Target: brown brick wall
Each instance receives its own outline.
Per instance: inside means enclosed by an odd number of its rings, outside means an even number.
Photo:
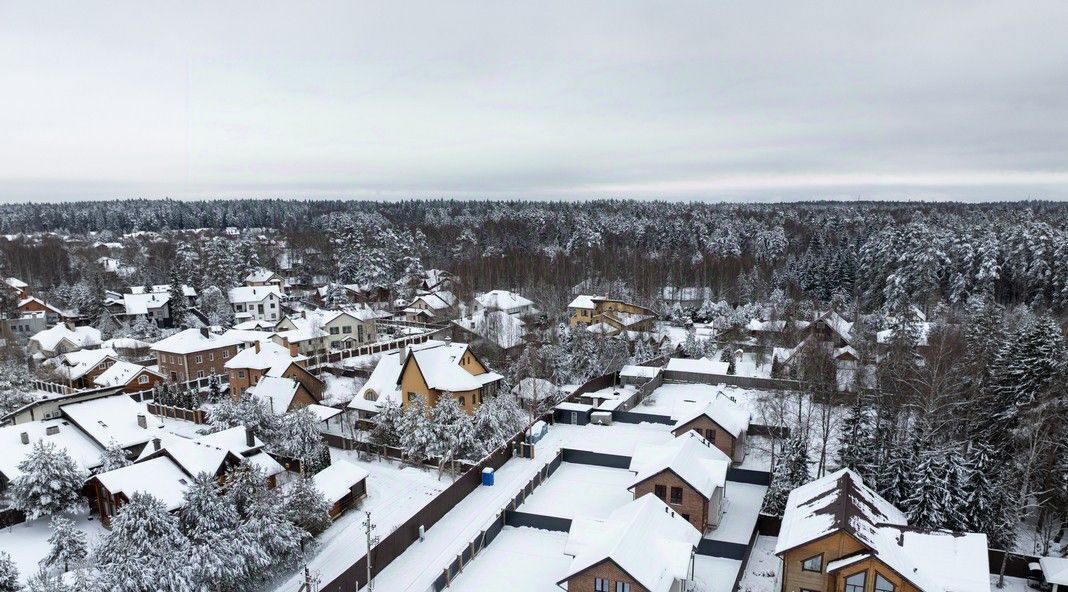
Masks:
[[[635,500],[648,493],[655,494],[655,485],[665,485],[665,499],[662,500],[675,512],[686,517],[691,524],[699,531],[704,533],[707,528],[708,520],[708,503],[696,490],[672,472],[665,470],[635,487],[634,494]],[[671,502],[671,487],[682,487],[682,504],[676,504]]]
[[[164,382],[162,378],[157,375],[150,372],[146,372],[142,371],[139,375],[132,380],[124,387],[123,392],[128,393],[135,393],[141,391],[149,390]],[[146,375],[149,376],[148,383],[143,384],[139,382],[138,377],[141,375]]]
[[[632,592],[648,592],[648,590],[639,584],[624,572],[613,562],[605,560],[578,574],[567,581],[567,592],[595,592],[595,578],[601,578],[609,581],[609,591],[614,592],[616,582],[621,581],[629,583]]]
[[[712,440],[708,435],[710,430],[714,432],[714,439],[713,444],[730,458],[734,460],[735,439],[731,434],[727,432],[706,416],[702,415],[688,424],[679,427],[673,430],[674,435],[678,436],[692,430],[696,431],[707,439]]]
[[[197,379],[199,371],[203,371],[205,377],[215,374],[226,374],[224,364],[237,353],[236,345],[183,355],[159,352],[160,370],[168,380],[184,381]],[[196,360],[198,356],[202,356],[202,361],[198,364]],[[186,371],[186,365],[183,360],[188,364],[188,375]]]

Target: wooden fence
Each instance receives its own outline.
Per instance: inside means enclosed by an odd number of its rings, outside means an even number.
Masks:
[[[150,402],[146,406],[149,413],[158,416],[192,422],[199,425],[206,425],[209,421],[208,412],[203,409],[192,409],[156,404],[158,403]]]
[[[390,351],[409,345],[424,343],[433,337],[447,330],[448,326],[438,328],[422,334],[405,337],[385,342],[379,342],[349,349],[339,350],[311,356],[307,366],[309,370],[315,370],[322,366],[340,362],[346,359]]]

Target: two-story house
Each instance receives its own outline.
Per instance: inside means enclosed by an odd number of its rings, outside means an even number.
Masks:
[[[343,310],[329,310],[303,311],[287,316],[279,321],[275,327],[276,335],[274,339],[277,343],[295,344],[302,355],[319,355],[333,350],[348,349],[376,342],[378,338],[377,327],[377,313],[364,307]]]
[[[155,343],[151,348],[156,355],[159,362],[159,371],[172,382],[182,382],[225,373],[225,363],[244,347],[243,340],[233,335],[211,333],[207,328],[185,330]]]
[[[628,489],[633,490],[635,499],[651,493],[667,504],[702,533],[719,525],[724,503],[727,472],[730,466],[730,459],[721,451],[692,430],[665,444],[646,444],[637,446],[632,456],[629,469],[637,475]]]
[[[612,337],[622,332],[647,332],[653,330],[657,316],[651,309],[621,300],[601,296],[579,295],[569,303],[570,325],[574,327],[584,327],[592,332]]]
[[[282,292],[277,286],[271,285],[269,286],[243,286],[230,289],[228,293],[228,299],[233,308],[236,321],[261,320],[272,321],[276,322],[282,318],[281,306],[283,298]]]

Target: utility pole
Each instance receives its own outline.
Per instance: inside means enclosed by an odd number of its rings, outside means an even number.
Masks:
[[[363,523],[365,532],[367,551],[366,557],[367,559],[366,564],[367,592],[373,592],[372,565],[372,556],[371,549],[381,541],[379,537],[373,534],[377,527],[372,521],[370,511],[365,511],[365,519]]]

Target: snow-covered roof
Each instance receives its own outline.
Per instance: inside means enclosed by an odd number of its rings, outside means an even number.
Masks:
[[[851,341],[851,332],[853,323],[846,320],[834,311],[828,311],[818,319],[822,321],[831,329],[847,342]]]
[[[156,371],[144,366],[119,360],[101,374],[95,378],[93,382],[98,385],[106,387],[113,386],[124,386],[128,384],[143,372],[147,372],[163,378],[163,375]]]
[[[315,416],[317,420],[321,422],[326,421],[342,413],[343,411],[334,407],[331,407],[318,404],[311,404],[304,408],[308,410]]]
[[[1068,585],[1068,558],[1040,557],[1039,562],[1043,575],[1047,583],[1063,586]]]
[[[169,293],[142,293],[140,294],[123,294],[122,299],[125,314],[130,315],[145,315],[151,310],[157,310],[168,304],[170,297]]]
[[[117,338],[106,340],[101,343],[101,347],[119,350],[127,350],[146,349],[151,347],[151,343],[132,338],[126,337],[124,338]]]
[[[50,360],[50,364],[54,366],[55,373],[66,380],[73,381],[79,379],[102,363],[106,360],[118,362],[118,356],[114,350],[108,349],[84,349],[65,353]]]
[[[286,470],[281,464],[266,452],[258,452],[247,457],[246,461],[260,469],[266,477],[280,474]]]
[[[471,374],[459,365],[461,360],[468,350],[467,344],[442,342],[442,341],[431,340],[419,345],[410,346],[410,356],[418,366],[424,380],[429,388],[436,390],[457,392],[475,390],[490,382],[502,378],[498,374],[489,372],[477,376]]]
[[[641,322],[655,317],[655,315],[649,314],[634,313],[615,310],[616,311],[605,311],[603,316],[613,319],[624,327],[630,327]]]
[[[268,282],[277,275],[275,273],[265,268],[257,268],[244,277],[244,281],[247,283],[259,283]]]
[[[254,319],[248,321],[236,324],[232,328],[233,330],[248,331],[261,331],[275,328],[276,323],[262,319]]]
[[[120,394],[91,400],[68,404],[60,406],[61,412],[100,445],[107,448],[113,440],[121,448],[126,448],[147,442],[157,435],[163,427],[162,421],[148,412],[143,405],[137,403],[127,395]],[[144,415],[147,428],[143,428],[138,425],[138,415]]]
[[[20,309],[30,303],[36,303],[50,311],[61,316],[73,316],[68,312],[60,309],[36,297],[30,296],[21,300],[17,304],[17,308]]]
[[[282,297],[280,289],[274,284],[269,286],[244,286],[233,288],[228,291],[228,299],[231,304],[260,303],[272,295],[278,298]]]
[[[190,476],[195,476],[202,472],[215,475],[219,472],[227,458],[237,461],[241,460],[241,456],[227,448],[218,446],[199,439],[190,439],[179,435],[163,432],[156,436],[160,441],[160,449],[155,448],[155,440],[151,441],[144,449],[138,458],[137,462],[145,462],[149,459],[165,454],[169,456]]]
[[[576,297],[568,304],[568,308],[587,309],[595,309],[595,304],[593,300],[597,296],[580,295]]]
[[[153,350],[167,353],[180,354],[187,354],[227,347],[243,345],[243,340],[233,334],[217,334],[209,331],[206,336],[199,328],[185,330],[156,342],[152,346]]]
[[[289,409],[300,385],[296,380],[288,378],[269,376],[264,376],[257,383],[245,392],[264,403],[274,414],[279,415],[286,413]]]
[[[587,404],[565,401],[556,405],[554,409],[562,411],[566,411],[587,412],[591,411],[594,407],[593,405]]]
[[[86,326],[70,328],[64,323],[58,323],[52,327],[41,331],[30,337],[30,341],[36,342],[41,350],[54,352],[60,343],[64,340],[68,341],[73,347],[78,348],[92,347],[101,343],[101,332],[94,327]]]
[[[607,323],[601,322],[600,322],[587,326],[586,330],[591,333],[603,335],[610,335],[619,331],[617,328]]]
[[[350,493],[352,487],[369,476],[368,471],[344,459],[338,459],[315,475],[313,479],[314,485],[324,496],[330,504],[336,503]]]
[[[751,419],[751,412],[721,393],[704,405],[699,404],[688,412],[677,415],[675,427],[680,427],[690,423],[701,416],[705,416],[736,438],[743,432],[748,430]]]
[[[243,455],[252,450],[263,447],[263,442],[257,437],[253,436],[253,446],[248,446],[246,428],[243,426],[236,426],[228,429],[199,436],[195,439],[200,442],[231,450],[238,454]]]
[[[481,337],[503,349],[510,349],[522,345],[526,334],[525,322],[503,310],[481,310],[469,316],[458,319],[455,323],[465,329]]]
[[[626,365],[621,368],[619,375],[621,377],[636,378],[642,378],[651,379],[658,375],[662,371],[662,367],[631,365]]]
[[[932,323],[926,322],[918,322],[911,325],[915,332],[915,346],[927,346]],[[877,332],[876,336],[878,344],[887,344],[894,340],[896,331],[892,328]]]
[[[86,470],[99,466],[102,458],[103,448],[75,426],[64,420],[55,419],[0,427],[0,448],[4,453],[0,455],[0,474],[13,481],[23,473],[17,467],[29,455],[36,441],[42,441],[54,444],[57,449],[64,450],[79,467]],[[29,444],[22,444],[22,433],[27,433]]]
[[[495,310],[512,311],[533,305],[532,301],[516,293],[505,290],[497,289],[480,295],[475,299],[479,306],[486,309]]]
[[[559,387],[547,380],[539,378],[530,377],[522,379],[512,390],[512,393],[521,399],[530,401],[555,400],[562,391]]]
[[[726,362],[715,361],[705,358],[692,359],[676,358],[670,358],[666,366],[666,370],[699,374],[726,375],[728,370],[729,364]]]
[[[249,369],[264,370],[270,375],[279,375],[293,363],[307,360],[307,356],[301,355],[293,356],[288,348],[271,341],[263,341],[241,351],[227,361],[223,366],[227,369]]]
[[[779,556],[787,551],[833,533],[842,531],[850,535],[867,549],[861,552],[873,555],[921,590],[941,592],[989,592],[988,560],[986,535],[954,533],[946,531],[910,529],[904,514],[864,484],[860,476],[848,469],[842,469],[797,488],[790,493],[775,551]],[[837,568],[848,566],[847,558],[840,558]]]
[[[629,469],[637,475],[628,488],[631,489],[666,470],[672,471],[707,499],[711,499],[716,489],[725,486],[727,472],[731,462],[729,457],[697,433],[690,431],[665,444],[644,444],[636,447],[632,456]]]
[[[455,304],[456,298],[450,291],[439,291],[426,294],[417,295],[407,306],[412,307],[415,303],[420,301],[426,304],[429,309],[436,310],[442,310],[450,308]]]
[[[390,351],[381,356],[368,379],[349,403],[349,408],[375,412],[387,400],[392,400],[401,404],[399,380],[402,360],[400,351]],[[374,401],[368,400],[368,396],[373,397]]]
[[[122,493],[128,498],[137,492],[147,493],[163,502],[169,512],[184,506],[184,495],[191,481],[178,465],[168,457],[158,457],[99,474],[95,478],[112,494]]]
[[[169,294],[171,289],[170,284],[150,285],[151,291],[149,292],[159,294]],[[187,297],[196,297],[197,293],[195,289],[190,286],[182,284],[181,288],[183,295]],[[140,295],[145,293],[145,286],[132,286],[130,289],[130,293]]]
[[[606,560],[613,562],[650,592],[669,592],[677,580],[684,580],[688,577],[691,558],[702,535],[697,529],[652,494],[648,494],[613,511],[606,520],[579,518],[572,521],[564,553],[574,557],[565,575],[557,584],[562,584],[575,575]]]
[[[8,277],[4,279],[5,284],[11,287],[19,290],[24,289],[28,287],[27,283],[17,278],[13,277]]]

